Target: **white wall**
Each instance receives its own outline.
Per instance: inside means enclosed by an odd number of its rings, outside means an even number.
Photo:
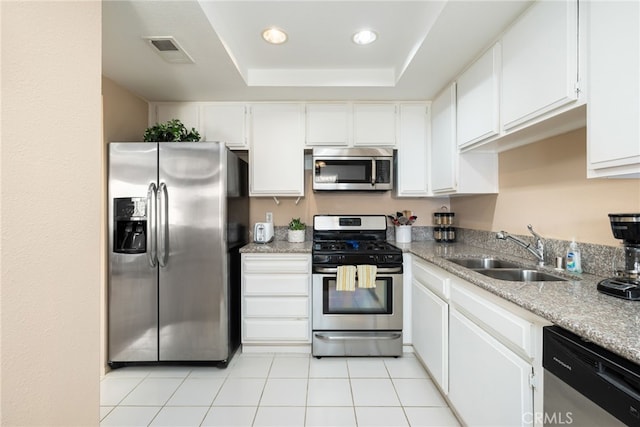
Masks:
[[[0,307],[1,318],[0,379],[0,425],[79,425],[86,426],[99,424],[99,351],[100,223],[102,159],[101,91],[101,5],[99,1],[40,2],[2,1],[0,5],[1,44],[1,132],[0,183],[2,195],[0,217],[1,246]]]

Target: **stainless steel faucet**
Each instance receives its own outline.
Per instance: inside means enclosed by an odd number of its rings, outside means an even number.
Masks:
[[[544,263],[544,243],[542,237],[537,233],[533,229],[532,225],[530,224],[526,226],[535,239],[535,248],[532,247],[532,243],[528,243],[518,238],[511,235],[504,231],[500,231],[496,233],[496,238],[503,240],[511,240],[526,249],[534,255],[538,260],[538,265],[543,267]]]

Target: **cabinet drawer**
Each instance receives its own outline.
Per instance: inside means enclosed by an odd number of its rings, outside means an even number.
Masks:
[[[278,298],[266,297],[246,297],[244,301],[244,311],[243,315],[246,317],[309,317],[309,299],[305,297],[282,297]]]
[[[259,255],[243,255],[243,273],[250,273],[305,273],[310,274],[310,257],[306,255],[293,255],[281,256]]]
[[[269,320],[245,319],[243,322],[243,336],[245,341],[267,341],[271,342],[282,341],[299,341],[310,342],[310,325],[308,319],[300,320]]]
[[[288,274],[249,274],[244,276],[244,295],[264,295],[268,296],[273,295],[294,295],[309,296],[309,282],[310,280],[308,275]]]
[[[440,275],[435,267],[432,267],[423,262],[416,260],[414,260],[412,267],[412,274],[414,279],[437,295],[446,300],[449,298],[449,281],[444,272]]]
[[[452,286],[451,291],[451,301],[459,310],[464,312],[469,317],[490,333],[510,347],[519,349],[532,358],[534,354],[533,347],[533,336],[534,324],[517,316],[505,309],[482,298],[475,293],[463,288],[456,286]]]

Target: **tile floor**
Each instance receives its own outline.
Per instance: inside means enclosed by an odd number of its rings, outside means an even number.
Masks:
[[[316,359],[308,355],[282,354],[236,354],[227,368],[174,366],[158,367],[127,367],[109,372],[101,382],[101,426],[321,426],[325,427],[352,426],[459,426],[458,422],[419,361],[410,353],[400,358],[330,358]]]

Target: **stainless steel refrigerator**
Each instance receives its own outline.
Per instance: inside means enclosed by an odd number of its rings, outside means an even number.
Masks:
[[[248,189],[247,164],[221,143],[210,142],[180,143],[109,143],[109,217],[108,345],[109,363],[114,367],[133,362],[228,362],[240,341],[240,249],[248,240]]]

